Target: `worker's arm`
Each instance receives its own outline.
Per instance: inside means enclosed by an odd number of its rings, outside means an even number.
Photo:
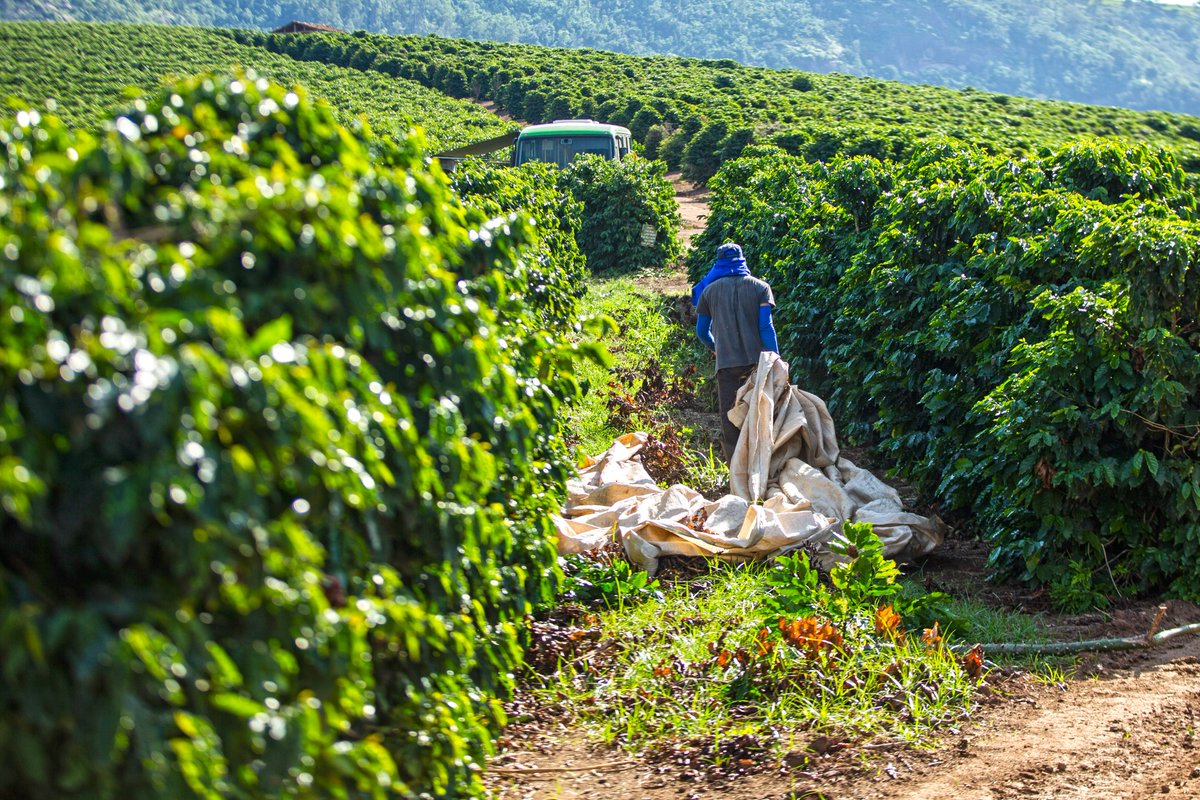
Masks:
[[[711,334],[711,330],[712,316],[701,314],[697,316],[696,330],[696,335],[705,346],[711,350],[715,350],[716,344],[714,339]]]
[[[768,304],[762,304],[759,308],[759,324],[758,324],[760,336],[764,350],[779,353],[779,347],[775,330],[773,325],[772,314],[772,306]]]

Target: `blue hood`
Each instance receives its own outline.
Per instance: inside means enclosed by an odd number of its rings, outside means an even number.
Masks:
[[[708,285],[716,280],[727,277],[741,275],[750,276],[750,271],[739,244],[727,243],[718,247],[716,260],[707,275],[693,287],[691,296],[692,306],[697,306],[701,294]]]

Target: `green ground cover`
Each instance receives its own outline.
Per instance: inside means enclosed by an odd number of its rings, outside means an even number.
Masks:
[[[568,410],[568,428],[578,459],[603,453],[617,437],[639,430],[645,430],[664,446],[662,472],[654,476],[666,485],[686,476],[690,485],[702,492],[718,491],[727,481],[728,473],[715,440],[715,412],[716,400],[712,359],[687,328],[679,322],[675,305],[677,298],[647,284],[648,280],[663,280],[665,274],[644,272],[640,275],[592,279],[581,305],[592,318],[586,334],[605,346],[613,357],[612,365],[582,364],[578,372],[586,388],[583,397]]]
[[[825,573],[812,567],[805,552],[763,564],[710,564],[707,572],[667,586],[637,580],[612,557],[572,557],[568,565],[567,598],[586,601],[597,611],[592,617],[594,650],[568,653],[556,671],[535,681],[535,693],[582,721],[595,737],[637,750],[667,745],[697,748],[716,764],[729,755],[727,742],[757,759],[771,762],[790,752],[800,752],[817,735],[861,744],[878,738],[924,746],[971,714],[973,695],[985,678],[986,667],[976,651],[951,647],[951,642],[971,644],[998,633],[1035,641],[1043,637],[1034,619],[922,592],[916,584],[901,581],[895,565],[881,556],[881,545],[868,526],[849,525],[836,549],[845,560]]]

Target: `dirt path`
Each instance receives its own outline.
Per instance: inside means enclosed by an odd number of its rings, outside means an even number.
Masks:
[[[1087,679],[1033,696],[1026,707],[1010,708],[939,754],[945,763],[927,768],[920,777],[883,791],[869,791],[859,796],[908,798],[912,800],[963,800],[967,798],[1101,798],[1200,797],[1200,750],[1196,749],[1195,731],[1200,721],[1200,643],[1194,640],[1165,652],[1151,663],[1120,671],[1107,678]]]
[[[694,237],[703,231],[709,211],[708,202],[709,192],[707,188],[701,187],[684,180],[679,172],[671,172],[666,176],[674,185],[682,219],[682,225],[679,237],[686,248]]]

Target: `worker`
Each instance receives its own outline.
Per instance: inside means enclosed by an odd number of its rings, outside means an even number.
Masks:
[[[739,428],[729,421],[728,413],[733,407],[737,392],[756,365],[761,351],[780,352],[772,317],[774,298],[770,284],[752,276],[740,245],[726,242],[718,247],[716,260],[708,274],[692,290],[692,302],[697,308],[696,336],[715,354],[719,407],[722,425],[722,447],[726,461],[731,460],[740,432]]]

